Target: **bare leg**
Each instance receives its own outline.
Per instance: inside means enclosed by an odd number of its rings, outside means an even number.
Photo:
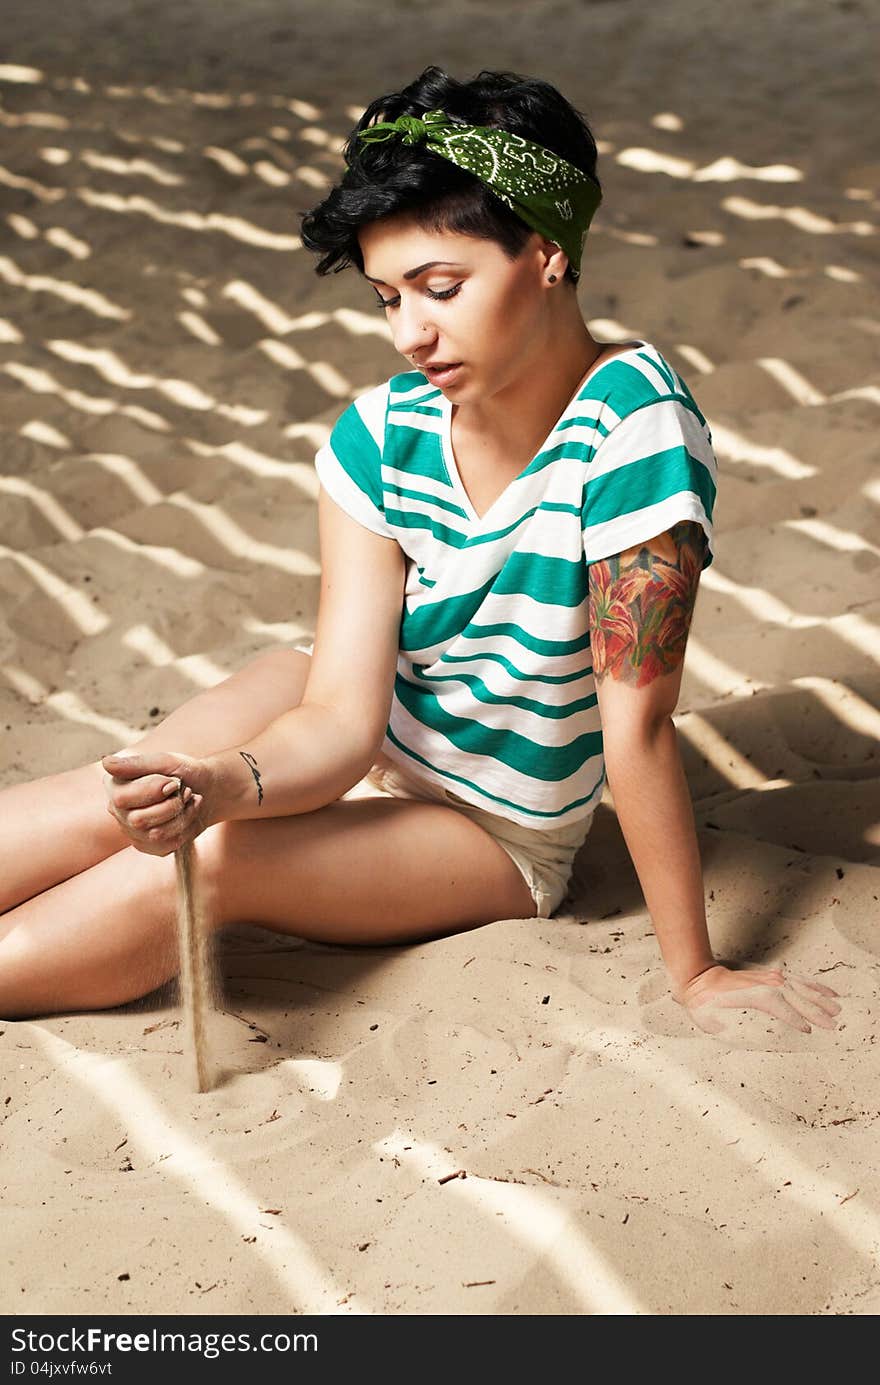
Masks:
[[[376,945],[417,941],[473,928],[494,920],[535,916],[535,906],[523,878],[503,849],[477,824],[447,805],[378,797],[337,801],[313,812],[287,817],[219,823],[207,829],[195,841],[196,877],[206,915],[216,929],[234,923],[253,923],[321,942]],[[154,857],[128,847],[0,917],[0,1016],[8,1018],[114,1006],[143,995],[175,974],[177,965],[174,923],[176,882],[173,856]]]
[[[86,869],[131,844],[108,812],[100,760],[84,766],[0,790],[0,914]],[[169,749],[199,757],[251,740],[275,718],[300,703],[310,667],[309,655],[283,648],[259,656],[221,683],[189,699],[137,742],[142,747]],[[107,745],[106,753],[123,747]]]

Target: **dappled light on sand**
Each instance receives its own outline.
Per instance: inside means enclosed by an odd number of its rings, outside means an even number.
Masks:
[[[252,1265],[251,1274],[264,1271],[272,1281],[287,1313],[339,1312],[340,1285],[334,1281],[331,1269],[297,1232],[295,1210],[280,1220],[278,1211],[265,1212],[258,1194],[238,1178],[233,1168],[212,1154],[189,1132],[190,1122],[182,1120],[162,1103],[124,1062],[110,1064],[104,1058],[76,1050],[57,1034],[36,1028],[35,1038],[48,1057],[79,1087],[89,1102],[99,1102],[110,1119],[133,1121],[136,1127],[128,1141],[135,1157],[147,1160],[168,1184],[175,1185],[226,1224],[239,1243],[244,1242],[243,1259]],[[347,1305],[347,1312],[372,1311],[352,1296]]]

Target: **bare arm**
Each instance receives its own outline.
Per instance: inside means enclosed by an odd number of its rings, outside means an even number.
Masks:
[[[377,535],[350,518],[321,488],[318,506],[321,559],[321,584],[314,652],[301,704],[280,717],[249,743],[220,752],[206,761],[217,787],[211,821],[287,815],[311,811],[340,797],[367,772],[384,737],[396,673],[405,571],[404,555],[396,541]]]
[[[675,999],[686,1008],[699,1028],[713,1035],[725,1032],[724,1020],[733,1011],[756,1009],[807,1033],[813,1024],[835,1029],[839,1007],[834,990],[801,974],[759,966],[731,967],[713,958],[707,927],[700,857],[690,796],[681,761],[672,714],[679,695],[685,651],[706,543],[700,524],[684,520],[651,541],[589,566],[589,591],[591,642],[607,769],[617,815],[645,897]]]
[[[590,634],[607,772],[617,814],[645,899],[674,992],[715,964],[708,935],[700,857],[690,796],[679,753],[672,715],[679,696],[686,643],[694,608],[706,539],[700,524],[684,520],[652,540],[589,566]]]

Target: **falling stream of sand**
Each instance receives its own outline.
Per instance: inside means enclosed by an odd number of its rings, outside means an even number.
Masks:
[[[194,841],[188,841],[175,852],[177,883],[177,923],[180,964],[179,985],[184,1017],[185,1043],[190,1059],[197,1091],[204,1092],[211,1087],[211,1067],[209,1059],[208,1018],[212,1005],[212,986],[207,923],[200,910],[196,882]]]

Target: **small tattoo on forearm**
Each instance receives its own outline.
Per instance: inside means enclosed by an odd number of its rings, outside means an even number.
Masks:
[[[238,752],[249,766],[256,782],[258,794],[258,805],[262,804],[263,796],[263,790],[261,785],[260,776],[256,761],[253,756],[246,752],[240,752]]]

